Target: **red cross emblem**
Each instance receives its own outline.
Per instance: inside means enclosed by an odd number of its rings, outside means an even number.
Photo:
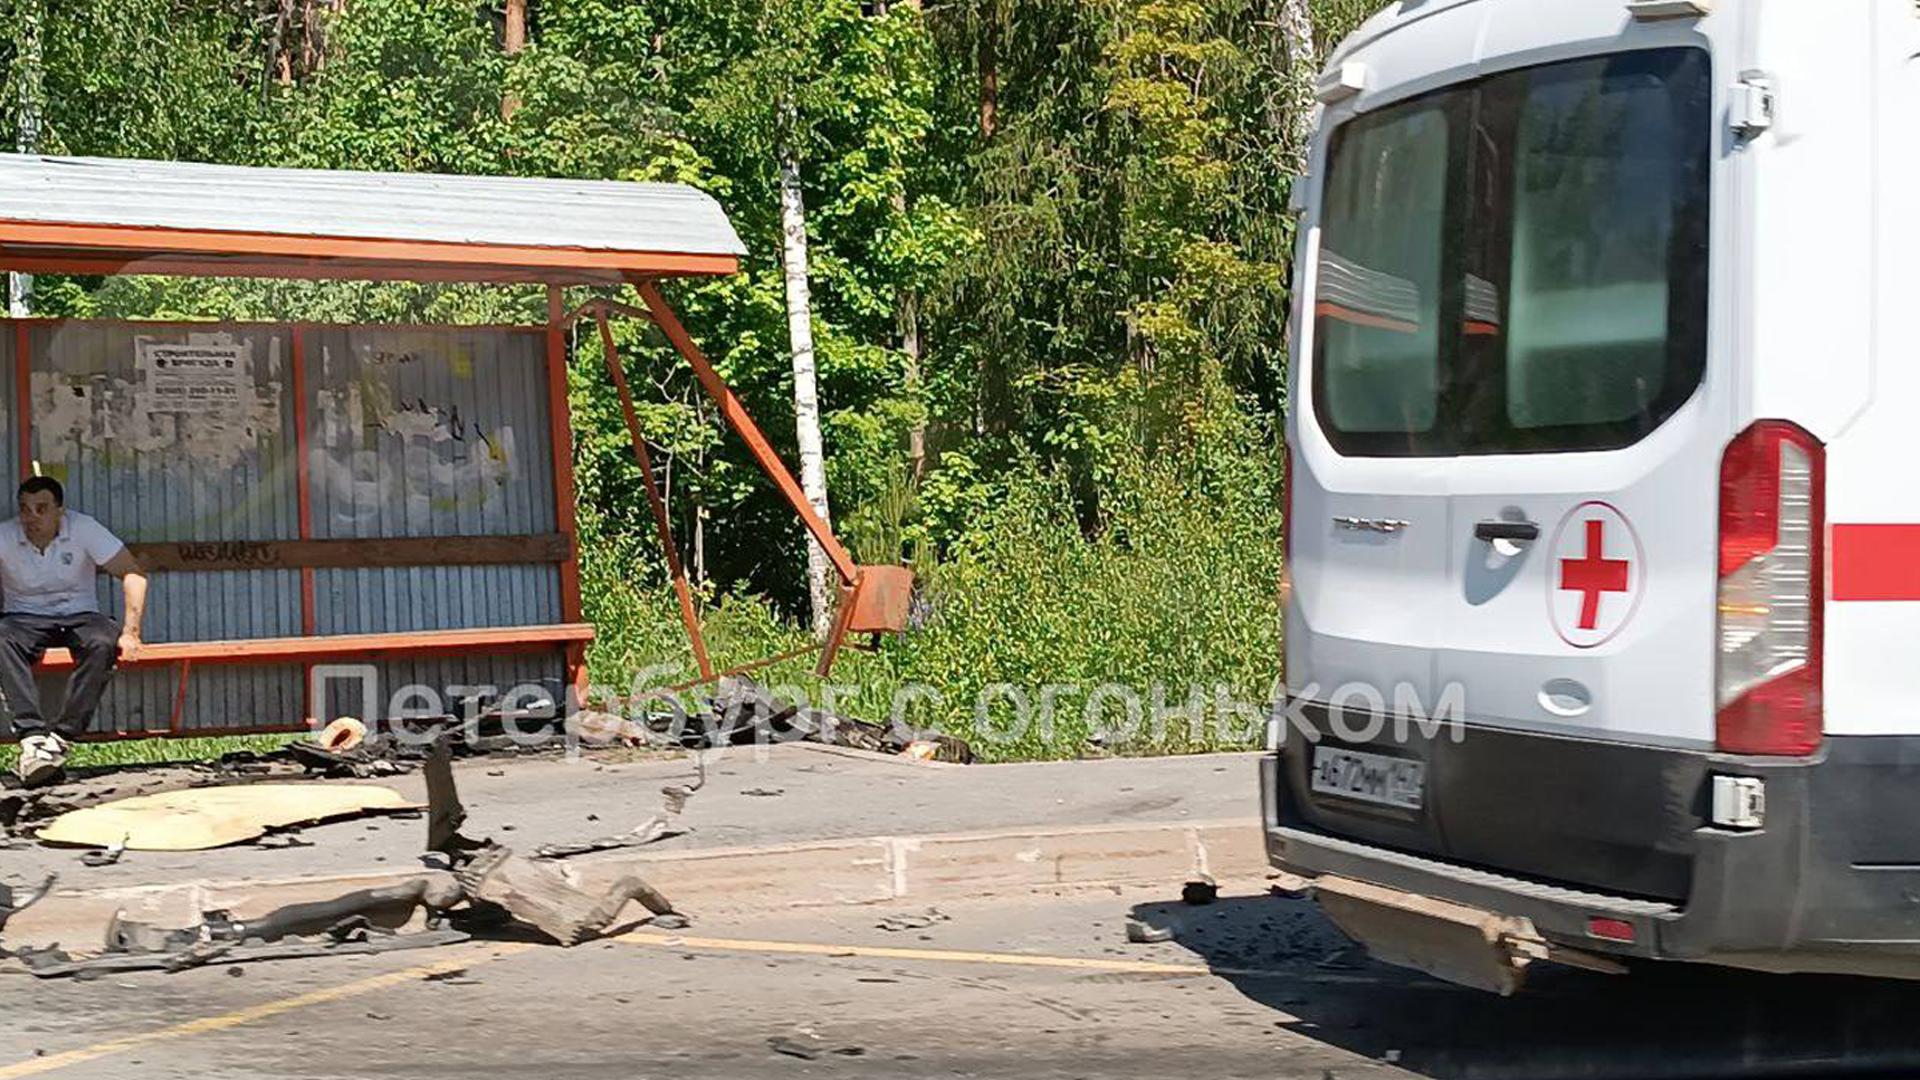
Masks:
[[[1644,555],[1636,531],[1616,507],[1598,500],[1583,503],[1567,512],[1554,532],[1548,601],[1555,630],[1564,641],[1579,648],[1590,648],[1611,639],[1630,619],[1637,608],[1644,579]]]
[[[1629,561],[1604,558],[1604,520],[1590,519],[1585,522],[1585,555],[1579,559],[1562,559],[1560,565],[1560,589],[1582,592],[1579,625],[1582,630],[1592,630],[1597,626],[1601,593],[1606,592],[1624,592],[1628,589]]]

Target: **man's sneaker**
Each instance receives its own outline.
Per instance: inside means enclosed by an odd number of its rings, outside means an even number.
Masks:
[[[65,766],[68,743],[59,736],[54,734],[28,735],[21,740],[17,774],[23,785],[30,787],[52,782],[61,774]]]

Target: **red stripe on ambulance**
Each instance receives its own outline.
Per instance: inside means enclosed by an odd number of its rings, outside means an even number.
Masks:
[[[1920,524],[1834,524],[1831,531],[1832,599],[1836,601],[1920,601]]]

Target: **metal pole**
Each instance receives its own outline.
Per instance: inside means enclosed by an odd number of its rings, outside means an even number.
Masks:
[[[595,315],[607,368],[618,393],[627,427],[674,585],[681,614],[702,680],[712,680],[714,675],[687,579],[672,534],[667,506],[655,480],[647,445],[639,424],[633,400],[613,339],[605,308],[597,308]]]
[[[852,586],[859,572],[854,560],[815,509],[741,402],[704,357],[651,280],[637,277],[632,282],[647,307],[649,316],[692,367],[706,392],[716,402],[724,419],[740,435],[763,472],[769,476],[798,515],[807,530],[824,551],[846,585]]]

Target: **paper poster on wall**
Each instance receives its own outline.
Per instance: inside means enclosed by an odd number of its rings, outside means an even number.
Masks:
[[[246,359],[247,347],[241,343],[166,343],[142,340],[136,342],[136,366],[143,373],[145,404],[150,411],[200,414],[237,411],[251,406],[253,381]]]

